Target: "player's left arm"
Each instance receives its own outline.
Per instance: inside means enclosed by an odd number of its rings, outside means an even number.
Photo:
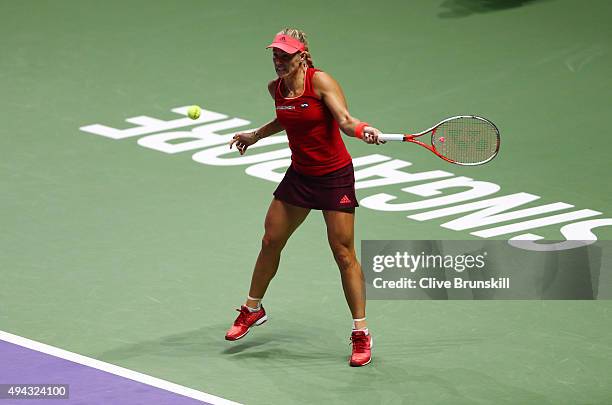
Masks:
[[[321,98],[332,114],[334,118],[338,123],[341,130],[347,135],[352,137],[356,137],[356,129],[361,122],[360,120],[350,115],[345,96],[339,84],[329,74],[319,71],[314,74],[312,79],[313,89],[316,95]],[[365,126],[363,129],[363,140],[368,143],[374,143],[378,144],[385,142],[378,139],[379,130],[371,126]]]

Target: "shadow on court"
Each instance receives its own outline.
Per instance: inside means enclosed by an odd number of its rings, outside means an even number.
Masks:
[[[308,347],[314,333],[318,336],[331,336],[328,343],[332,343],[337,340],[328,329],[322,328],[313,332],[313,327],[305,327],[291,324],[284,325],[283,331],[254,328],[249,334],[239,341],[231,342],[224,340],[224,334],[228,324],[212,325],[186,332],[131,344],[126,344],[101,353],[94,357],[100,360],[115,363],[135,358],[152,356],[157,357],[180,358],[215,358],[219,361],[240,359],[248,363],[250,359],[261,361],[266,360],[271,362],[314,361],[322,361],[336,363],[340,359],[344,359],[349,352],[348,345],[346,353],[340,352],[331,345],[317,345]]]
[[[334,365],[343,364],[350,352],[349,340],[346,338],[346,351],[338,350],[339,346],[344,346],[332,332],[323,328],[313,335],[312,326],[305,329],[295,329],[293,324],[283,331],[253,330],[240,341],[231,342],[224,340],[223,335],[226,324],[218,324],[186,332],[131,344],[126,344],[94,356],[99,360],[115,363],[135,358],[149,356],[175,358],[215,358],[235,361],[240,360],[248,364],[251,360],[266,361],[277,365],[298,362],[302,367],[316,364],[329,363]],[[478,345],[487,338],[483,336],[473,337],[428,339],[427,341],[392,341],[377,340],[377,347],[396,353],[401,356],[414,356],[442,350],[453,349],[467,345]],[[316,345],[313,341],[313,336],[329,336],[324,340],[317,338]],[[375,361],[379,364],[384,361],[381,355]]]
[[[500,11],[511,9],[540,2],[548,2],[553,0],[445,0],[440,6],[446,10],[437,15],[441,18],[459,18],[469,16],[473,14]]]
[[[103,361],[114,362],[145,356],[180,357],[190,357],[197,356],[203,352],[203,347],[209,347],[213,344],[220,344],[222,337],[212,335],[211,328],[207,327],[178,334],[171,335],[155,339],[143,341],[131,344],[126,344],[101,353],[95,357]]]

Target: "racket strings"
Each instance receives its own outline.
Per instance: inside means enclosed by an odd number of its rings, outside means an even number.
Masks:
[[[499,135],[497,129],[487,121],[472,117],[459,117],[443,123],[435,129],[432,135],[432,143],[438,153],[458,163],[469,164],[476,164],[484,162],[488,160],[497,153],[499,142]]]

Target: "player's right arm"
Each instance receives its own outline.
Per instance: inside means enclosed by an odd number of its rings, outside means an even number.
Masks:
[[[240,154],[243,155],[248,147],[261,139],[280,132],[284,130],[284,129],[276,118],[256,130],[247,132],[236,133],[230,142],[230,150],[235,143]],[[268,82],[268,90],[272,98],[274,99],[275,84],[275,80]]]

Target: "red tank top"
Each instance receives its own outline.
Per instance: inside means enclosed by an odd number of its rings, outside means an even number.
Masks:
[[[275,102],[277,119],[284,128],[287,134],[292,155],[292,165],[296,171],[306,175],[319,176],[326,174],[345,166],[350,163],[352,159],[345,146],[341,136],[338,124],[324,102],[316,96],[312,86],[312,76],[319,70],[314,68],[308,68],[305,77],[303,95],[293,98],[286,98],[281,95],[281,78],[277,79],[275,85]]]

